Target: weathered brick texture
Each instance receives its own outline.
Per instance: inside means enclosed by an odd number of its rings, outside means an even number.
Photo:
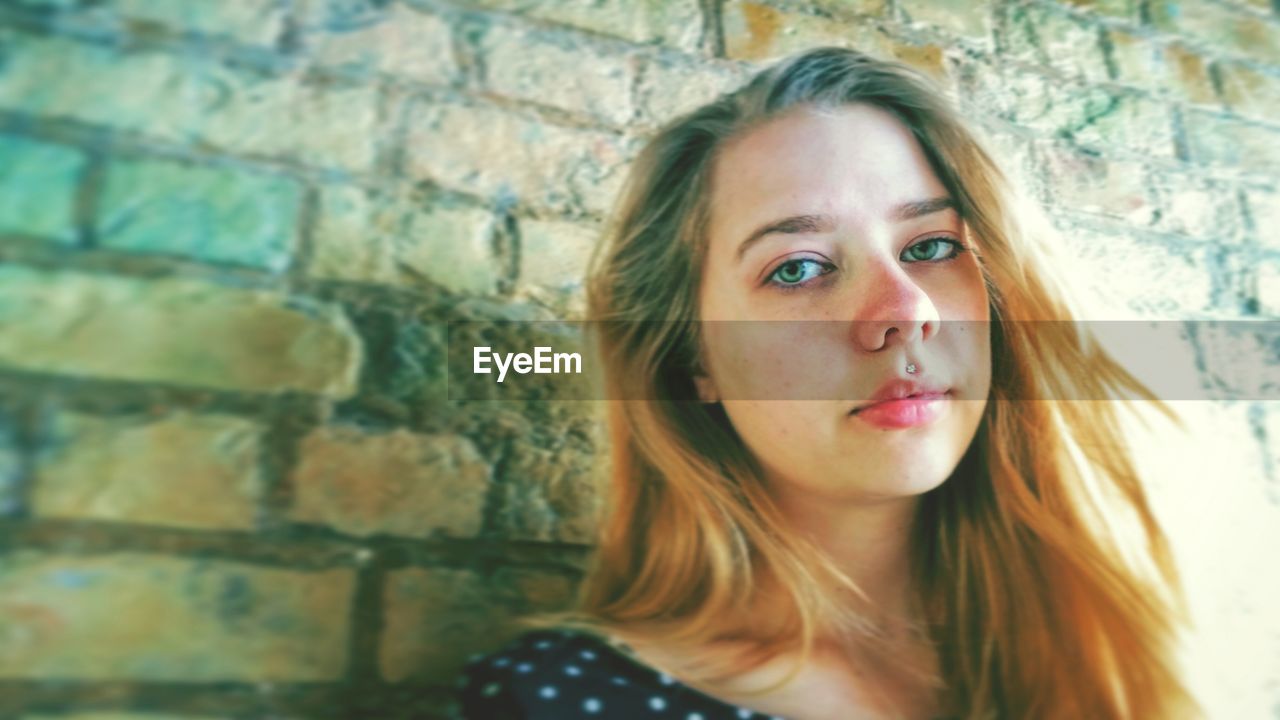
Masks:
[[[485,0],[22,0],[0,4],[0,717],[39,719],[441,717],[463,659],[509,639],[521,614],[570,606],[601,510],[602,409],[544,383],[538,401],[505,402],[493,383],[446,376],[451,321],[470,320],[469,338],[526,350],[536,338],[503,320],[574,319],[583,313],[582,276],[633,158],[660,125],[734,87],[774,59],[820,44],[839,45],[902,61],[931,77],[985,135],[988,147],[1050,219],[1060,261],[1099,319],[1280,319],[1280,11],[1272,0]],[[1157,502],[1185,562],[1196,613],[1213,632],[1204,655],[1223,680],[1205,692],[1216,717],[1264,717],[1280,704],[1276,603],[1241,549],[1274,546],[1280,511],[1280,413],[1271,402],[1187,404],[1202,434],[1150,458]],[[1205,330],[1194,371],[1221,380],[1231,362],[1228,340]],[[1179,481],[1195,459],[1210,482]]]

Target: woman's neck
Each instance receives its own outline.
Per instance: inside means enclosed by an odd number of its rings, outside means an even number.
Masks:
[[[919,499],[915,497],[897,498],[871,503],[846,502],[808,495],[791,494],[774,499],[793,532],[808,538],[866,594],[868,618],[891,631],[913,620],[917,615],[913,599],[911,543]]]

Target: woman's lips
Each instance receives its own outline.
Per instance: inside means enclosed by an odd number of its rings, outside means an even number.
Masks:
[[[924,425],[936,419],[945,408],[950,391],[922,393],[903,398],[878,402],[855,410],[852,415],[876,427],[891,429],[909,428]]]

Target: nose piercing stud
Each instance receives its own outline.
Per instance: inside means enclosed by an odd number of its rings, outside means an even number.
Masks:
[[[906,366],[906,373],[911,374],[916,373],[917,367],[914,363],[911,363]]]

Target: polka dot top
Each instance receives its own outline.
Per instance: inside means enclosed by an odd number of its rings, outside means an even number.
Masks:
[[[784,720],[730,705],[704,694],[625,655],[601,639],[585,633],[555,630],[540,630],[524,634],[498,652],[469,661],[458,682],[461,688],[455,708],[462,720],[577,720],[585,718],[606,718],[614,720]]]

